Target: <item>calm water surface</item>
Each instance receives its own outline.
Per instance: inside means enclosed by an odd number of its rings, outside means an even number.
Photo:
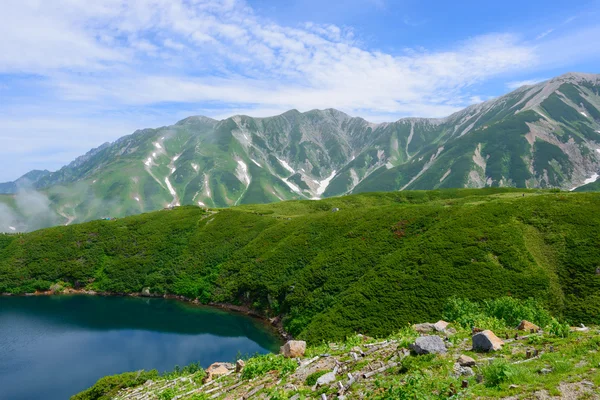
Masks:
[[[233,361],[238,354],[265,353],[278,350],[279,340],[258,321],[244,316],[187,304],[171,300],[88,296],[76,295],[55,297],[0,297],[0,399],[20,400],[39,399],[65,399],[95,383],[100,377],[127,371],[156,369],[163,372],[198,361],[204,368],[216,361]]]

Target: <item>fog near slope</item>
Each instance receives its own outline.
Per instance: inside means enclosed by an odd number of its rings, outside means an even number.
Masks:
[[[14,197],[14,209],[3,203],[0,203],[0,232],[6,233],[25,232],[36,230],[42,228],[59,224],[62,220],[51,207],[51,203],[46,195],[30,188],[24,187],[20,187]]]

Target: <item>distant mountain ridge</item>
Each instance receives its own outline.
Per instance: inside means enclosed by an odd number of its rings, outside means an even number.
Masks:
[[[112,143],[106,143],[55,172],[29,175],[28,179],[33,187],[47,195],[52,209],[63,223],[79,222],[102,217],[118,217],[183,204],[192,204],[211,207],[226,207],[238,204],[265,203],[291,199],[312,199],[360,192],[469,187],[508,186],[534,188],[558,188],[568,190],[593,182],[600,172],[600,75],[569,73],[539,84],[522,87],[504,96],[468,107],[445,118],[404,118],[395,122],[375,124],[334,109],[314,110],[302,113],[294,109],[274,117],[260,118],[238,115],[219,121],[205,117],[189,117],[171,126],[139,130]],[[0,186],[0,191],[14,194],[23,178]]]

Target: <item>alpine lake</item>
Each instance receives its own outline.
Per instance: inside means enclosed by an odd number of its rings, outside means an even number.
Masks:
[[[236,357],[276,352],[281,343],[276,333],[261,321],[244,315],[162,298],[108,297],[80,295],[55,296],[0,297],[0,399],[23,400],[36,399],[63,400],[93,385],[99,378],[124,372],[155,369],[162,373],[197,362],[205,368],[214,362],[235,362]]]

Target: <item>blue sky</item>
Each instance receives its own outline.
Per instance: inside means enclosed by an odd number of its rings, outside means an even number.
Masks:
[[[377,122],[392,121],[405,116],[441,117],[471,104],[501,95],[525,83],[537,82],[570,71],[600,73],[600,1],[523,1],[483,2],[479,1],[351,0],[100,0],[93,2],[82,0],[4,0],[0,17],[0,137],[0,181],[12,180],[32,169],[57,169],[89,149],[142,128],[167,125],[193,114],[221,118],[240,113],[256,116],[274,115],[294,107],[302,111],[331,107]]]

